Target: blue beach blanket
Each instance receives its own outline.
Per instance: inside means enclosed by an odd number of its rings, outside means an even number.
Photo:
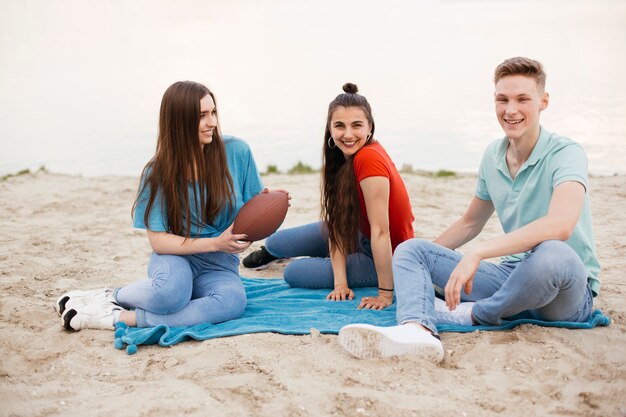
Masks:
[[[353,323],[367,323],[379,326],[395,326],[396,303],[382,311],[360,310],[356,308],[362,296],[376,296],[377,288],[354,288],[355,297],[353,301],[333,302],[325,299],[329,291],[325,289],[319,290],[292,288],[282,279],[254,279],[242,278],[247,296],[247,306],[242,316],[234,320],[217,324],[206,323],[188,327],[169,327],[164,325],[148,328],[129,327],[122,323],[116,324],[115,337],[115,348],[120,349],[126,348],[127,354],[135,354],[138,345],[158,344],[162,346],[170,346],[190,339],[201,340],[252,333],[271,332],[290,335],[299,335],[310,334],[312,327],[322,333],[337,334],[343,326]],[[597,309],[587,322],[551,322],[529,319],[519,319],[506,322],[498,326],[465,326],[444,324],[436,326],[440,332],[469,332],[481,330],[506,330],[526,323],[542,326],[587,329],[597,326],[608,326],[611,320]]]

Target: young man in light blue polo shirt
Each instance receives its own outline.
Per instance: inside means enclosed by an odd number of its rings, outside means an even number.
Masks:
[[[383,357],[411,354],[438,362],[444,358],[444,350],[437,334],[436,323],[479,324],[499,325],[504,317],[522,316],[551,321],[585,322],[592,312],[593,298],[599,291],[598,275],[600,268],[595,250],[588,196],[587,156],[579,144],[544,129],[539,122],[540,114],[549,104],[549,95],[544,91],[546,76],[540,63],[527,58],[516,57],[504,61],[495,70],[495,111],[506,136],[488,146],[481,162],[475,194],[465,213],[433,242],[420,239],[411,239],[398,246],[393,257],[393,271],[397,302],[397,326],[381,327],[359,324],[345,326],[339,333],[339,343],[356,357]],[[475,238],[482,230],[495,209],[505,234],[485,241],[463,254],[454,250]],[[445,302],[435,297],[433,285],[445,289]],[[483,261],[495,257],[502,257],[500,264]]]

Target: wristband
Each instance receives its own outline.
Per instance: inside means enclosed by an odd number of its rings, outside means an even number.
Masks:
[[[381,291],[386,291],[393,292],[393,289],[388,289],[380,287],[378,287],[378,290]]]

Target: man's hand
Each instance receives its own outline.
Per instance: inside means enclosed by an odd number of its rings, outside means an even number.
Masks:
[[[446,304],[451,311],[454,310],[461,301],[461,290],[463,287],[465,294],[469,294],[471,293],[474,277],[479,267],[481,261],[480,257],[472,253],[467,253],[461,260],[451,274],[445,288],[445,296]]]

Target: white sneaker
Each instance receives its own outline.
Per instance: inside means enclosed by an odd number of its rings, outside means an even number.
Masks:
[[[89,304],[78,309],[74,308],[66,308],[62,316],[62,323],[64,328],[68,330],[95,329],[101,329],[114,330],[114,322],[115,312],[121,312],[125,310],[122,307],[115,303],[108,301]]]
[[[338,340],[341,346],[354,356],[361,358],[387,358],[393,356],[414,355],[437,363],[443,361],[444,351],[441,341],[428,331],[414,324],[407,324],[389,327],[380,327],[367,324],[351,324],[344,327],[340,330]]]
[[[81,290],[70,291],[65,293],[60,297],[57,300],[54,306],[55,310],[60,317],[66,309],[72,308],[79,309],[93,303],[100,303],[108,300],[114,302],[113,297],[112,299],[113,290],[108,288],[102,288],[95,290],[89,290],[85,291]]]
[[[435,298],[435,315],[437,323],[446,324],[455,324],[465,326],[471,326],[474,324],[472,318],[471,312],[475,302],[463,302],[458,305],[454,311],[450,311],[444,301],[436,297]]]

